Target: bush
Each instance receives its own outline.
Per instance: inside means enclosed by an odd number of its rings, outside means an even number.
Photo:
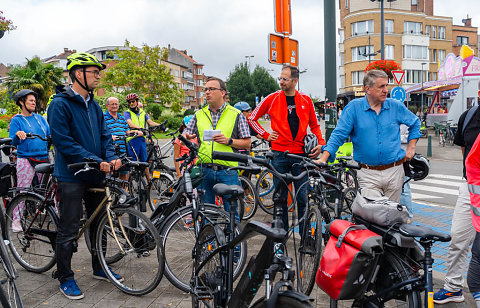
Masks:
[[[0,129],[7,129],[7,128],[9,124],[9,122],[6,122],[8,121],[2,119],[1,121],[0,119]]]
[[[107,98],[112,97],[116,97],[119,101],[120,106],[119,107],[118,113],[123,114],[129,107],[127,102],[126,101],[125,95],[111,91],[107,91],[103,96],[96,96],[95,99],[98,103],[104,112],[105,110],[106,112],[106,102]]]
[[[415,106],[409,106],[408,109],[414,114],[416,114],[417,110],[417,107]]]
[[[165,108],[159,104],[157,103],[150,103],[145,107],[145,111],[154,119],[159,119],[161,116]]]
[[[168,121],[167,123],[167,127],[171,130],[177,130],[182,124],[184,116],[182,115],[169,116],[165,115],[160,117],[158,122],[161,123],[166,120]]]
[[[185,116],[193,115],[195,112],[195,110],[191,109],[186,109],[184,113],[184,117]]]

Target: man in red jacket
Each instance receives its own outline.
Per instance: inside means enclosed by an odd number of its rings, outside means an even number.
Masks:
[[[312,158],[316,158],[321,153],[321,145],[325,144],[316,116],[314,106],[312,100],[307,96],[295,90],[296,85],[299,77],[299,72],[298,68],[288,65],[284,65],[279,79],[281,90],[267,96],[255,109],[248,118],[249,123],[252,128],[267,141],[271,141],[271,148],[274,154],[272,165],[281,173],[291,172],[292,174],[297,175],[301,173],[301,168],[298,164],[298,161],[286,158],[283,153],[288,150],[291,154],[307,155]],[[305,211],[307,201],[306,190],[306,185],[301,185],[307,181],[306,177],[294,183],[297,199],[298,216],[302,217]],[[284,228],[288,228],[287,192],[285,191],[280,197],[277,193],[279,187],[278,183],[279,179],[274,179],[275,183],[274,200],[274,204],[283,205],[283,218]],[[305,153],[304,148],[304,139],[307,134],[308,126],[312,132],[317,138],[319,144],[312,149],[308,149],[309,153]],[[266,114],[269,114],[271,118],[271,127],[273,131],[270,135],[258,122],[258,119]],[[299,229],[302,229],[302,223]]]

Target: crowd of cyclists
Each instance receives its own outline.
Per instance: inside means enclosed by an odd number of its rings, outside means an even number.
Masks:
[[[346,106],[329,144],[323,138],[312,100],[295,89],[299,75],[297,67],[284,65],[279,80],[281,90],[267,96],[253,111],[247,102],[238,102],[232,106],[225,101],[226,83],[219,78],[209,77],[204,87],[207,104],[190,116],[186,116],[173,136],[173,168],[166,167],[162,160],[168,157],[152,153],[158,148],[151,137],[155,129],[165,130],[164,124],[157,123],[141,108],[139,96],[133,92],[126,95],[128,108],[122,115],[118,99],[112,96],[106,100],[106,111],[102,111],[93,94],[105,65],[88,53],[74,53],[67,58],[67,67],[72,84],[57,87],[47,111],[47,119],[35,113],[37,94],[29,89],[19,90],[13,98],[22,111],[12,118],[9,132],[10,144],[16,147],[16,175],[13,189],[7,199],[45,183],[37,167],[49,163],[53,164],[57,195],[53,202],[58,218],[53,248],[57,266],[55,277],[59,280],[61,292],[71,300],[85,297],[72,272],[72,254],[77,251],[77,235],[83,219],[93,217],[86,237],[95,249],[91,249],[93,278],[113,281],[127,294],[129,277],[114,263],[102,263],[109,254],[107,241],[112,240],[125,253],[118,238],[125,237],[125,241],[139,256],[148,257],[157,245],[158,260],[165,264],[165,275],[175,286],[192,294],[193,307],[242,307],[250,305],[262,281],[266,281],[266,293],[253,307],[311,307],[312,299],[308,296],[312,290],[323,249],[331,235],[323,225],[339,218],[356,222],[352,206],[359,187],[378,190],[391,199],[399,199],[405,176],[415,180],[422,179],[428,174],[428,160],[415,156],[415,143],[420,135],[418,118],[409,114],[404,106],[386,98],[386,77],[379,71],[367,74],[364,82],[367,95],[364,101]],[[377,267],[377,274],[369,276],[363,293],[349,302],[331,299],[331,307],[346,305],[358,307],[391,305],[421,307],[420,291],[425,291],[425,307],[432,307],[429,301],[432,292],[430,248],[435,241],[449,241],[448,237],[427,228],[410,228],[402,224],[393,225],[386,230],[358,217],[359,221],[384,237],[384,256],[375,255],[372,260]],[[125,199],[141,203],[148,199],[152,208],[138,206],[141,212],[147,212],[156,230],[149,240],[142,238],[148,249],[132,246],[133,239],[122,225],[103,225],[102,216],[96,217],[99,204],[109,201],[114,209],[128,203]],[[246,244],[240,241],[251,236],[252,231],[268,237],[262,249],[265,261],[251,259],[245,273],[257,273],[258,277],[233,288],[233,280],[239,277],[246,263]],[[36,240],[24,218],[26,201],[21,201],[6,219],[12,233],[4,236],[21,236],[28,241]],[[273,216],[272,226],[252,221],[257,205]],[[337,150],[349,136],[353,141],[354,157],[342,157]],[[399,124],[406,124],[410,130],[406,150],[400,148]],[[405,247],[389,238],[394,233],[418,242]],[[149,293],[163,274],[163,263],[153,282],[137,294]],[[271,120],[271,132],[264,129],[259,121],[267,113]],[[127,231],[142,224],[143,218],[126,222]],[[112,184],[114,193],[96,189],[106,185],[106,176]],[[82,172],[71,170],[72,164],[86,164]],[[96,164],[101,172],[89,173],[89,164]],[[412,257],[421,247],[428,257]],[[168,174],[164,186],[158,184],[162,173]],[[269,149],[255,149],[257,139]],[[168,245],[172,242],[186,253],[182,254]],[[274,285],[275,273],[282,273],[281,281]],[[384,140],[390,150],[382,154]],[[272,205],[269,209],[266,204],[269,197]],[[53,147],[54,161],[49,159]],[[373,130],[368,121],[376,122]],[[384,274],[393,277],[386,282]],[[364,119],[357,117],[366,111]],[[430,273],[419,271],[422,267]]]

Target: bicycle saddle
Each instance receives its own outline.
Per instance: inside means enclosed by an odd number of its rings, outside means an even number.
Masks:
[[[428,227],[423,226],[415,224],[404,224],[399,227],[399,232],[403,235],[409,237],[420,237],[421,239],[428,240],[447,242],[451,240],[450,234],[445,234],[434,230]]]
[[[214,185],[213,190],[214,193],[219,196],[231,195],[231,198],[235,198],[240,197],[244,195],[244,191],[242,187],[238,185],[228,185],[221,183],[217,183],[219,184]]]
[[[9,144],[11,144],[12,140],[11,138],[0,138],[0,145]]]
[[[35,172],[45,174],[49,174],[53,173],[54,169],[54,164],[52,163],[42,163],[35,166]]]

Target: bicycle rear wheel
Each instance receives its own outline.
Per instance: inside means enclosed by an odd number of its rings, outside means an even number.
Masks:
[[[394,290],[377,299],[368,301],[368,297],[372,297],[380,291],[388,288],[403,281],[413,278],[418,274],[412,271],[407,264],[407,263],[394,253],[387,251],[380,257],[378,274],[373,282],[371,282],[366,291],[366,301],[361,300],[355,301],[351,300],[339,301],[331,300],[330,308],[339,307],[402,307],[417,308],[422,307],[421,296],[418,291],[413,289],[408,285],[400,290]]]
[[[57,218],[52,207],[48,205],[42,212],[38,212],[44,200],[39,195],[23,193],[16,196],[8,205],[6,215],[6,234],[12,254],[16,261],[28,271],[39,273],[47,271],[55,265],[55,252],[57,228]],[[13,212],[18,210],[21,213],[20,218],[20,225],[13,228],[14,216]],[[19,210],[23,207],[23,211]]]
[[[251,218],[255,215],[257,207],[257,195],[254,187],[250,180],[244,176],[240,176],[239,181],[241,186],[244,190],[244,198],[239,200],[242,204],[243,210],[243,214],[241,218],[243,220],[247,220]]]
[[[152,211],[155,211],[156,207],[163,202],[169,201],[170,197],[174,194],[174,186],[176,182],[174,178],[169,174],[167,174],[162,170],[159,176],[152,178],[151,186],[149,192],[149,199],[148,203]]]
[[[102,217],[99,223],[96,235],[96,247],[98,256],[102,267],[111,282],[119,289],[125,293],[133,295],[144,295],[154,290],[159,284],[163,274],[164,268],[164,252],[158,232],[148,218],[137,210],[132,208],[118,208],[110,209],[110,214],[112,218],[113,230],[110,224],[106,212]],[[108,257],[119,255],[123,257],[110,268],[107,262]],[[118,274],[123,279],[118,279],[113,276],[112,272]],[[118,240],[118,244],[115,239],[115,235]],[[122,227],[125,232],[122,232]]]
[[[300,277],[298,281],[299,288],[301,292],[308,295],[311,293],[314,286],[316,273],[319,265],[322,249],[322,217],[318,208],[314,206],[309,209],[305,218],[299,251],[300,258],[299,263]]]
[[[192,219],[192,207],[184,207],[171,214],[166,220],[161,228],[160,236],[166,253],[165,258],[165,275],[172,284],[184,292],[190,292],[190,280],[192,276],[192,254],[190,253],[196,244],[196,238],[194,229],[195,223]],[[214,205],[209,205],[199,204],[198,222],[204,225],[209,223],[215,225],[226,226],[229,220],[229,214]],[[247,255],[247,247],[246,242],[242,242],[239,246],[239,255],[234,265],[234,278],[238,277],[245,263]],[[238,225],[235,230],[236,234],[241,233]]]

